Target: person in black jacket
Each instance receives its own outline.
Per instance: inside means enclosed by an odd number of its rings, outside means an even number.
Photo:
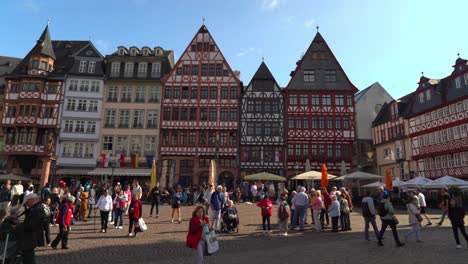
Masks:
[[[457,244],[456,248],[459,249],[461,248],[460,241],[458,233],[458,228],[468,244],[468,236],[465,229],[464,225],[464,221],[465,213],[463,206],[463,202],[460,194],[456,193],[457,194],[452,194],[452,198],[451,196],[448,206],[448,216],[451,222],[454,236]]]
[[[159,183],[157,183],[155,187],[149,192],[149,197],[151,201],[150,217],[152,217],[154,207],[156,207],[156,218],[158,218],[159,210],[160,195],[159,188]]]
[[[35,254],[34,250],[37,245],[37,240],[38,234],[42,232],[44,225],[44,221],[46,221],[46,215],[41,202],[40,203],[39,197],[35,193],[27,194],[24,199],[23,204],[26,208],[25,214],[25,218],[24,222],[12,227],[14,228],[16,236],[18,240],[18,245],[23,254],[23,264],[35,264]]]

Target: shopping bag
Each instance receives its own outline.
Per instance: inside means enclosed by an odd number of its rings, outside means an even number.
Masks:
[[[139,228],[140,226],[141,231],[146,231],[148,228],[143,218],[139,218],[138,222]]]
[[[212,254],[218,251],[219,249],[219,244],[214,231],[211,231],[206,237],[207,250],[209,254]]]

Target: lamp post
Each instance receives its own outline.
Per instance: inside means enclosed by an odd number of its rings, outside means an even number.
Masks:
[[[294,163],[295,175],[296,177],[298,174],[299,164],[297,161]]]

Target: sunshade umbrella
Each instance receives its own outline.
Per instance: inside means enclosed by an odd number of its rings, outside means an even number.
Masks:
[[[10,174],[6,174],[4,175],[0,175],[0,181],[10,180],[17,181],[32,181],[32,179],[22,176]]]
[[[322,178],[322,174],[321,172],[313,171],[309,171],[301,174],[294,176],[296,177],[290,178],[293,180],[321,180]],[[337,177],[337,176],[329,174],[326,175],[328,175],[328,179],[332,179]]]
[[[466,181],[453,177],[449,176],[445,176],[435,180],[424,185],[423,184],[423,188],[437,188],[450,187],[455,186],[463,188],[464,187],[468,187],[468,181]]]
[[[265,172],[260,172],[262,173],[258,173],[250,175],[244,177],[245,180],[254,181],[252,180],[276,181],[286,181],[286,178],[281,176]]]
[[[417,188],[422,186],[428,183],[432,182],[433,181],[429,179],[424,177],[419,176],[419,177],[414,178],[408,181],[403,183],[402,186],[402,187]]]
[[[346,180],[364,180],[381,179],[384,177],[382,176],[373,174],[360,171],[356,171],[356,172],[351,173],[341,176]]]

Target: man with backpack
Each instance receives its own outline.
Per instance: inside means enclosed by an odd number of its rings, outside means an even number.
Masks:
[[[386,190],[380,203],[378,208],[378,212],[381,218],[382,223],[382,227],[379,234],[378,239],[378,245],[383,247],[382,238],[387,227],[390,226],[397,247],[403,247],[405,243],[401,243],[399,239],[396,227],[399,222],[395,215],[394,209],[392,204],[390,200],[390,193]]]
[[[369,236],[369,222],[372,226],[375,234],[375,236],[378,241],[379,235],[379,231],[376,224],[376,210],[374,204],[374,200],[372,197],[370,192],[368,191],[362,201],[362,214],[364,218],[365,224],[364,232],[365,240],[370,241]]]

